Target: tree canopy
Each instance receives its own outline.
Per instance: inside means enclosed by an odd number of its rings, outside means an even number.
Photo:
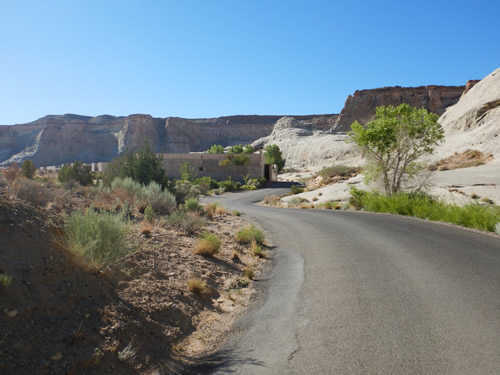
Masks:
[[[417,109],[406,104],[402,104],[397,107],[391,106],[381,106],[376,109],[375,119],[363,126],[356,120],[351,126],[352,131],[348,133],[350,139],[358,145],[370,162],[371,178],[382,177],[386,194],[396,193],[404,187],[408,187],[417,175],[426,168],[419,160],[423,155],[431,153],[444,137],[444,132],[438,121],[438,115],[428,112],[425,108]]]
[[[277,165],[278,171],[278,173],[281,172],[284,166],[285,162],[282,156],[282,153],[278,145],[272,144],[274,145],[267,145],[265,148],[265,160],[266,164],[273,164]]]
[[[223,154],[224,152],[224,146],[220,145],[214,144],[206,151],[209,154]]]

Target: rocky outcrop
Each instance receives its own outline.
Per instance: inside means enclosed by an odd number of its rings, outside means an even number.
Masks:
[[[0,166],[15,162],[20,163],[27,159],[33,160],[37,166],[56,165],[77,160],[88,162],[108,161],[127,150],[137,150],[146,138],[155,152],[181,152],[202,151],[217,143],[226,146],[251,143],[256,139],[271,134],[274,124],[283,116],[231,116],[208,119],[154,118],[149,115],[136,114],[125,117],[118,117],[106,115],[95,117],[69,114],[65,115],[50,115],[30,123],[12,126],[0,126]],[[310,116],[299,116],[300,119],[309,121],[314,129],[324,129],[334,122],[336,115],[314,115]]]
[[[342,132],[350,130],[350,127],[354,120],[364,124],[374,119],[375,111],[378,106],[387,105],[397,106],[403,103],[419,108],[424,108],[439,115],[443,114],[448,106],[457,103],[465,89],[465,86],[423,86],[414,88],[394,86],[367,90],[360,90],[349,96],[346,101],[345,105],[331,131]]]
[[[445,143],[438,150],[436,157],[438,158],[445,157],[456,152],[462,152],[468,149],[475,149],[487,153],[491,153],[500,157],[500,68],[493,72],[476,84],[468,91],[462,97],[454,106],[449,107],[439,120],[445,131]]]

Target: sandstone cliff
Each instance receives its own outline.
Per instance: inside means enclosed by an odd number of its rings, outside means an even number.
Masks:
[[[108,161],[117,156],[127,149],[136,150],[147,139],[155,152],[179,152],[202,151],[217,143],[225,146],[251,143],[256,139],[270,134],[276,121],[283,116],[232,116],[209,119],[155,118],[149,115],[132,115],[125,117],[118,117],[106,115],[95,117],[68,114],[66,115],[49,115],[30,123],[11,126],[0,126],[0,166],[29,159],[33,160],[37,166],[56,165],[77,160],[88,162]],[[317,116],[299,116],[298,118],[310,121],[316,129],[325,129],[336,120],[336,115],[319,115]]]
[[[341,132],[350,130],[350,126],[354,121],[358,121],[364,124],[374,119],[376,107],[383,105],[391,105],[395,106],[405,103],[411,106],[420,108],[422,107],[431,112],[442,115],[448,106],[457,103],[465,89],[465,86],[424,86],[412,88],[395,86],[397,87],[388,87],[366,90],[359,90],[347,98],[345,105],[331,131]]]

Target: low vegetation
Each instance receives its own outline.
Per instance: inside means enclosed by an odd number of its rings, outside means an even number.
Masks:
[[[407,193],[401,192],[387,196],[372,192],[368,192],[357,189],[351,189],[351,195],[350,204],[357,209],[362,209],[373,212],[383,212],[416,217],[433,221],[443,221],[466,227],[494,232],[497,225],[500,221],[500,207],[490,204],[481,205],[479,204],[472,204],[461,206],[446,203],[435,199],[427,194],[421,193]]]
[[[239,243],[243,243],[245,244],[254,242],[257,244],[261,245],[264,243],[265,239],[263,232],[252,224],[249,224],[240,230],[236,235],[236,239]]]
[[[106,212],[100,213],[88,208],[85,213],[77,212],[73,212],[65,222],[63,242],[69,250],[81,256],[88,264],[97,269],[102,268],[112,263],[132,250],[128,243],[129,230],[128,223],[124,222],[120,217]]]
[[[199,278],[193,278],[188,280],[187,286],[189,291],[193,293],[198,294],[202,293],[205,290],[206,286],[206,282]]]
[[[0,288],[8,287],[7,286],[11,284],[12,278],[13,277],[4,274],[2,273],[0,273]]]
[[[221,246],[221,242],[217,235],[210,233],[203,233],[197,243],[193,252],[197,255],[206,256],[210,257],[218,253]]]
[[[493,159],[493,155],[488,153],[482,153],[481,151],[469,149],[461,153],[456,152],[452,155],[437,162],[428,166],[428,170],[433,171],[441,171],[473,167],[485,164]]]

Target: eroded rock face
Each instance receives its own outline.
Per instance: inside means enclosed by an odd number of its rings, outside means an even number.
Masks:
[[[366,90],[359,90],[347,98],[345,105],[332,129],[334,131],[348,131],[353,122],[357,121],[364,124],[374,119],[375,111],[378,106],[387,105],[397,106],[403,103],[419,108],[424,108],[431,112],[442,115],[449,106],[457,103],[465,89],[465,86],[423,86],[414,88],[402,87],[397,86],[395,87],[388,87]]]
[[[91,117],[68,114],[69,115],[50,115],[31,123],[12,126],[0,126],[0,166],[15,162],[20,163],[27,159],[33,160],[37,166],[56,165],[77,160],[88,162],[101,162],[109,161],[126,150],[137,150],[147,138],[154,152],[181,152],[202,151],[217,143],[226,146],[251,143],[256,139],[270,134],[275,124],[282,116],[232,116],[209,119],[155,118],[149,115],[136,114],[125,117],[105,116]],[[320,129],[331,126],[337,115],[299,116],[298,118],[311,121],[311,126]]]

